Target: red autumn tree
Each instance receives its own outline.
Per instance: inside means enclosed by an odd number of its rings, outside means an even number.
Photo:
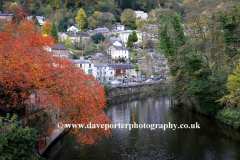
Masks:
[[[67,59],[60,59],[53,56],[44,49],[53,46],[53,36],[43,37],[35,27],[33,21],[25,21],[23,17],[19,23],[10,23],[5,25],[4,32],[0,32],[0,106],[8,108],[20,108],[25,107],[27,99],[28,101],[27,107],[31,108],[30,105],[39,106],[50,112],[54,112],[59,109],[62,118],[65,119],[65,123],[79,124],[83,124],[87,125],[89,122],[99,124],[111,123],[110,119],[104,114],[103,110],[106,106],[105,94],[104,89],[92,76],[87,75],[71,61]],[[110,130],[96,129],[87,130],[83,132],[79,129],[71,130],[71,132],[76,133],[80,141],[90,144],[103,135],[110,136]]]

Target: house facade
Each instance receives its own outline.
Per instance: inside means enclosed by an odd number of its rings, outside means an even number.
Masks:
[[[124,30],[124,25],[122,25],[118,23],[117,28],[117,30]]]
[[[94,71],[93,73],[94,67],[94,62],[93,64],[91,60],[85,60],[81,59],[79,60],[73,60],[74,64],[78,65],[76,66],[78,67],[84,71],[85,73],[86,74],[91,75],[95,77],[94,73],[93,75]]]
[[[96,28],[98,29],[94,29],[92,34],[96,34],[101,33],[104,35],[108,35],[109,33],[109,29],[107,28]]]
[[[126,47],[126,45],[128,40],[128,36],[131,34],[132,34],[133,31],[131,30],[128,30],[120,32],[119,37],[121,37],[122,40]],[[142,32],[135,30],[138,38],[138,41],[135,43],[139,43],[142,42]]]
[[[102,82],[110,80],[114,79],[114,69],[111,67],[107,65],[109,64],[103,63],[94,63],[94,68],[93,72],[94,78],[98,80],[99,82],[104,83]]]
[[[145,11],[134,11],[136,15],[136,19],[140,18],[145,19],[149,18],[148,17],[148,14],[146,13],[143,12]]]
[[[11,21],[11,20],[13,16],[12,14],[7,14],[1,13],[1,10],[0,13],[0,21]]]
[[[49,52],[51,52],[53,56],[61,58],[69,58],[68,50],[64,45],[60,44],[61,45],[54,44],[54,47],[48,49]]]
[[[81,37],[83,40],[84,41],[90,39],[90,37],[88,33],[80,32],[61,32],[63,33],[59,34],[59,37],[60,41],[65,41],[67,39],[67,35],[69,37],[72,43],[79,42],[80,42]]]
[[[136,71],[134,67],[132,65],[124,63],[116,63],[114,64],[108,64],[108,66],[113,68],[114,70],[114,78],[116,79],[131,78],[135,78],[140,77],[141,73]]]
[[[117,59],[122,59],[120,58],[129,59],[129,53],[128,49],[127,49],[123,46],[122,45],[120,42],[117,41],[113,43],[113,46],[110,46],[108,51],[108,55],[111,55],[111,58],[116,60]]]
[[[138,69],[144,72],[144,75],[145,73],[147,77],[167,76],[167,75],[169,72],[169,68],[167,64],[167,60],[165,56],[158,53],[156,53],[152,52],[144,56],[139,58],[138,61]]]

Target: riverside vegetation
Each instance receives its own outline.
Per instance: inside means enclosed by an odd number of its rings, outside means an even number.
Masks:
[[[161,30],[160,29],[161,43],[160,48],[162,49],[164,54],[168,59],[172,80],[170,87],[169,93],[173,98],[178,100],[182,104],[206,115],[215,117],[227,124],[231,125],[236,128],[239,128],[240,124],[240,113],[239,109],[240,105],[239,88],[239,78],[240,76],[239,61],[240,56],[239,51],[239,29],[240,20],[239,3],[235,4],[230,2],[228,3],[224,3],[213,9],[209,9],[198,14],[193,14],[187,18],[192,19],[185,25],[195,29],[195,31],[191,33],[193,38],[189,39],[190,35],[184,36],[183,28],[180,24],[180,16],[176,13],[172,14],[171,18],[162,13],[160,22]]]

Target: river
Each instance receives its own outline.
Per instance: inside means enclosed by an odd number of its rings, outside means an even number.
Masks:
[[[112,130],[112,137],[107,138],[103,137],[102,141],[97,141],[98,145],[84,146],[76,142],[76,138],[72,134],[67,134],[50,149],[46,153],[45,158],[53,160],[86,160],[91,159],[95,160],[100,159],[163,159],[169,159],[186,160],[190,159],[199,160],[197,159],[215,160],[240,159],[240,132],[215,120],[193,112],[186,109],[177,109],[170,106],[169,101],[169,97],[163,97],[155,98],[151,97],[146,99],[139,99],[138,96],[128,97],[130,96],[113,99],[108,102],[108,109],[105,110],[106,115],[116,124],[131,124],[135,122],[140,125],[141,124],[176,124],[180,127],[180,124],[187,124],[190,126],[197,123],[200,128],[194,129],[182,129],[178,128],[174,130],[169,128],[165,129],[159,128],[152,130],[149,128],[135,128],[130,130],[127,128],[117,128]]]

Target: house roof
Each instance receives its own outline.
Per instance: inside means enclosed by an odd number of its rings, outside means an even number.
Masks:
[[[53,51],[54,49],[57,50],[68,50],[64,45],[60,44],[61,45],[54,44],[54,47],[52,47]]]
[[[82,37],[80,36],[85,37],[89,37],[89,34],[84,32],[76,32],[76,36],[74,33],[75,32],[62,32],[64,33],[70,37]]]
[[[122,33],[132,33],[134,31],[130,30],[125,30],[127,31],[122,31]],[[136,30],[135,29],[136,33],[142,33],[140,31]]]
[[[100,56],[96,56],[92,55],[91,58],[92,56],[92,60],[100,60],[101,57]]]
[[[110,30],[107,28],[95,28],[97,29],[93,29],[97,31],[98,30]]]
[[[114,69],[136,69],[131,65],[129,65],[125,63],[121,64],[122,63],[117,63],[115,64],[108,64],[108,66],[113,68]]]
[[[90,60],[73,60],[74,63],[92,63],[92,61]]]
[[[94,63],[94,66],[97,67],[107,67],[109,66],[105,63]]]
[[[115,42],[117,39],[119,42],[123,42],[122,41],[121,37],[110,37],[110,42]]]
[[[102,53],[95,53],[95,56],[104,57],[104,54]]]
[[[117,50],[128,50],[128,49],[122,46],[112,46]]]

